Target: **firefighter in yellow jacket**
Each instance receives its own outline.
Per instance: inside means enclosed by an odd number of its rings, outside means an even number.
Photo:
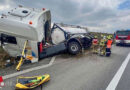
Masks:
[[[107,39],[106,41],[106,36],[101,35],[101,39],[99,45],[99,55],[105,55],[106,47],[106,43]]]
[[[98,48],[98,40],[97,36],[95,36],[92,42],[93,53],[95,53],[95,54],[99,51],[97,50]]]

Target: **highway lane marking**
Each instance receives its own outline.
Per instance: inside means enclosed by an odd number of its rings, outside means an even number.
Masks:
[[[55,60],[56,56],[55,56],[53,57],[52,57],[51,61],[49,63],[51,66]]]
[[[11,74],[3,76],[4,81],[5,80],[13,77],[18,76],[22,74],[23,74],[33,71],[41,69],[46,68],[52,65],[55,60],[56,56],[52,57],[50,62],[49,63],[49,64],[38,66],[33,68],[27,69],[23,71],[21,71]]]
[[[123,74],[128,63],[130,59],[130,52],[124,61],[121,66],[118,70],[117,72],[111,81],[106,89],[107,90],[115,90]]]

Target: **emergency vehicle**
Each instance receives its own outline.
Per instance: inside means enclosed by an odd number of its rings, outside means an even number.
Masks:
[[[116,45],[122,44],[123,45],[130,45],[130,30],[119,30],[115,32],[115,39]]]

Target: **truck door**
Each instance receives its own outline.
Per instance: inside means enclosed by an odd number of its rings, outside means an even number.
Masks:
[[[17,43],[16,37],[5,34],[1,34],[1,44],[6,52],[10,55],[10,56],[15,57],[19,54],[20,56],[20,50],[18,53],[19,47]]]
[[[49,34],[50,32],[49,27],[49,23],[50,22],[46,21],[44,27],[45,33],[44,31],[45,36],[45,40],[46,42],[49,38]]]
[[[46,11],[46,13],[44,13],[44,20],[45,24],[44,25],[44,29],[45,41],[48,41],[49,40],[51,36],[50,37],[51,33],[51,15],[50,11]]]

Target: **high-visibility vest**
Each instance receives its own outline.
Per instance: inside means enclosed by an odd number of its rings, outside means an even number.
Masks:
[[[113,40],[112,42],[112,40],[108,40],[107,43],[107,48],[111,48]]]
[[[97,45],[98,43],[98,39],[93,39],[93,45]]]
[[[105,46],[105,40],[103,39],[101,39],[100,44],[100,46]]]

